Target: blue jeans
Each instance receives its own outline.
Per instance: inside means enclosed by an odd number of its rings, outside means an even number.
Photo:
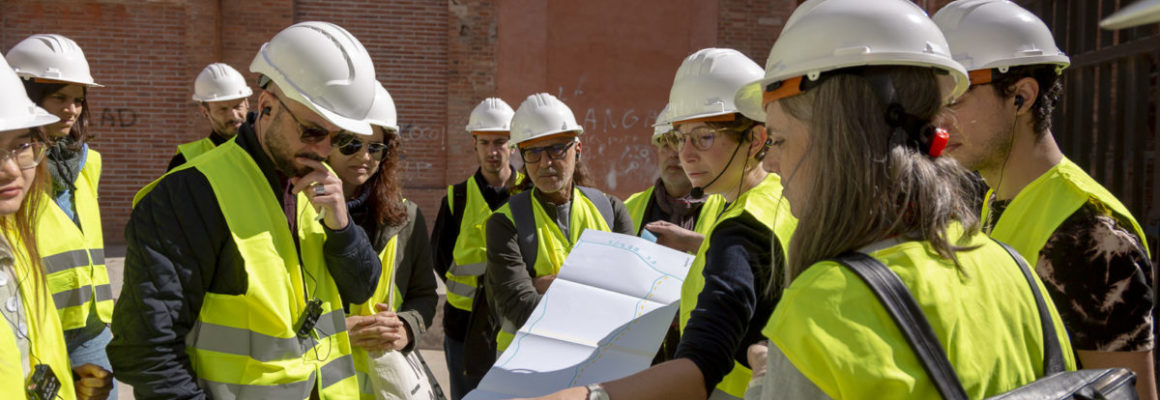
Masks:
[[[94,364],[112,372],[111,364],[106,353],[106,348],[112,337],[109,327],[97,318],[94,307],[88,318],[86,327],[66,331],[64,335],[71,365],[74,368],[84,364]],[[114,379],[114,386],[107,399],[117,400],[118,385]],[[64,376],[71,376],[71,372]]]
[[[445,335],[443,344],[451,389],[451,400],[461,400],[469,392],[475,389],[480,382],[481,378],[475,378],[469,377],[465,374],[464,351],[464,342],[455,340]]]

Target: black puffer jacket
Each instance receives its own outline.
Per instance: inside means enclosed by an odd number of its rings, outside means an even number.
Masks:
[[[125,261],[124,286],[115,307],[112,324],[114,338],[106,350],[118,379],[133,386],[136,399],[196,399],[207,397],[199,386],[185,349],[186,336],[196,320],[207,293],[236,295],[245,293],[247,278],[243,262],[208,180],[197,169],[189,168],[164,176],[152,191],[135,206],[126,230],[127,254]],[[344,303],[361,303],[368,299],[376,286],[381,266],[366,234],[357,224],[352,223],[340,231],[327,230],[328,239],[324,246],[324,256]],[[237,143],[250,154],[263,172],[280,204],[287,180],[279,175],[258,142],[251,124],[247,122],[239,131]]]

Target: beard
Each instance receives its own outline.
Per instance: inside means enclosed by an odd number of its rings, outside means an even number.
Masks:
[[[287,139],[279,132],[271,131],[265,132],[263,143],[267,148],[268,152],[271,157],[276,169],[285,176],[292,177],[301,177],[313,171],[313,169],[307,166],[299,166],[295,164],[295,158],[300,157],[322,162],[326,161],[326,157],[307,151],[301,151],[295,152],[292,147],[290,140],[297,142],[297,139]],[[274,126],[278,126],[276,118]]]

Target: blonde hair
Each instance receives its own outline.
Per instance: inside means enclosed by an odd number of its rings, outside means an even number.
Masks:
[[[41,304],[40,300],[48,296],[46,276],[36,241],[35,228],[39,215],[40,202],[48,196],[43,196],[51,187],[49,179],[48,163],[42,161],[36,168],[36,174],[17,212],[13,214],[0,216],[0,230],[11,249],[14,259],[14,263],[26,263],[31,279],[26,280],[21,277],[15,277],[22,282],[32,282],[33,299],[24,299],[24,301],[33,301],[34,309],[40,310],[47,304]],[[47,144],[47,137],[41,128],[32,128],[33,139]]]
[[[811,182],[806,183],[798,224],[789,246],[785,282],[790,282],[812,264],[891,237],[927,241],[939,255],[957,262],[954,252],[967,249],[949,242],[947,227],[955,222],[961,223],[968,237],[979,231],[978,218],[970,207],[968,172],[950,157],[931,158],[913,147],[891,140],[894,129],[886,124],[885,106],[866,79],[855,74],[837,73],[806,93],[779,101],[779,105],[788,115],[805,123],[809,129],[810,142],[798,167],[813,171]],[[899,101],[906,112],[921,119],[932,120],[942,111],[940,88],[934,71],[928,68],[908,67],[871,67],[888,74],[894,85]],[[794,167],[788,166],[791,181]]]

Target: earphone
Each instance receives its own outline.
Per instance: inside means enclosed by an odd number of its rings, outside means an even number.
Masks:
[[[271,107],[264,107],[261,112],[261,115],[270,115],[271,111]]]
[[[1024,98],[1020,95],[1015,95],[1014,104],[1015,104],[1017,108],[1016,109],[1017,111],[1021,110],[1021,109],[1024,104]]]

